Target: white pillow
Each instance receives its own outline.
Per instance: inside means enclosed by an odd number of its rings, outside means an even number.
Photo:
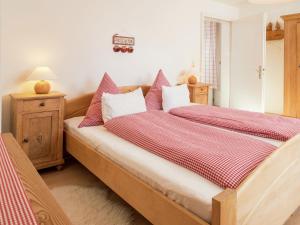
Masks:
[[[145,101],[141,87],[136,90],[128,93],[121,94],[117,94],[103,93],[102,98],[102,113],[103,121],[106,122],[111,119],[115,117],[137,113],[144,112],[146,111],[146,106]]]
[[[162,86],[162,101],[163,109],[166,113],[167,112],[173,108],[174,108],[191,105],[190,104],[190,94],[188,88],[186,84],[182,84],[184,85],[174,86],[172,87]]]

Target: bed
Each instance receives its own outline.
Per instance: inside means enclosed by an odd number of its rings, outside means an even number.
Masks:
[[[211,225],[274,224],[282,224],[294,211],[300,205],[300,197],[297,192],[300,188],[300,182],[298,178],[300,174],[300,166],[299,162],[300,152],[297,148],[300,144],[299,135],[285,143],[279,143],[280,148],[269,157],[235,190],[229,189],[224,190],[219,187],[200,178],[192,179],[193,174],[185,169],[170,165],[168,167],[189,175],[183,176],[200,186],[199,190],[193,189],[188,181],[171,183],[167,179],[168,175],[164,173],[156,180],[149,180],[153,175],[149,175],[149,167],[141,169],[141,165],[136,164],[132,161],[133,157],[125,160],[126,164],[119,161],[106,149],[112,149],[115,142],[122,146],[124,151],[129,147],[132,153],[133,146],[122,142],[102,128],[85,129],[81,132],[76,129],[76,125],[86,111],[94,94],[89,94],[66,102],[66,127],[64,133],[64,139],[66,150],[87,168],[132,206],[154,224],[168,224],[181,225],[186,224]],[[121,92],[128,92],[134,90],[137,86],[121,87]],[[103,140],[93,137],[98,131],[103,135]],[[145,95],[148,90],[149,86],[142,86]],[[168,163],[160,161],[162,167]],[[143,152],[139,149],[134,149],[138,152]],[[155,157],[150,160],[159,160]],[[277,207],[284,204],[285,207]],[[179,185],[183,183],[187,186]],[[184,178],[178,177],[179,180]]]
[[[8,154],[11,161],[24,189],[27,198],[37,223],[37,224],[58,225],[71,225],[70,221],[50,192],[50,191],[34,167],[31,162],[12,135],[11,133],[0,134],[4,143]],[[5,222],[5,214],[2,214],[0,209],[0,217],[4,215],[4,220]],[[0,224],[7,224],[6,222],[1,223],[3,218],[0,218]],[[12,222],[10,224],[18,224]],[[32,224],[30,223],[24,223],[27,224]]]

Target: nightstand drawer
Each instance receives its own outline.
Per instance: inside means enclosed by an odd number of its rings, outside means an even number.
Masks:
[[[198,94],[200,95],[196,95],[193,100],[193,102],[200,104],[206,104],[204,105],[208,104],[208,95],[204,94]]]
[[[203,94],[207,94],[208,90],[208,87],[206,86],[202,86],[204,87],[199,87],[194,89],[196,95]]]
[[[34,112],[55,110],[60,108],[60,99],[58,98],[54,98],[52,99],[46,99],[28,100],[24,100],[23,103],[23,112]]]
[[[209,89],[209,85],[205,84],[197,83],[199,84],[189,84],[188,86],[190,93],[190,101],[194,103],[203,104],[208,104],[208,97]]]

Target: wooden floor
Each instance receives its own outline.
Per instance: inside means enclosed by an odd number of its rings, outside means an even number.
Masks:
[[[86,202],[88,203],[77,205],[78,198],[72,198],[70,188],[77,189],[75,190],[82,189],[82,195],[85,196],[92,195],[91,197],[97,202],[96,205],[100,205],[101,201],[107,201],[106,208],[103,207],[101,211],[97,210],[89,211],[89,217],[93,219],[93,224],[110,225],[151,225],[147,220],[117,196],[107,187],[92,174],[75,160],[67,161],[67,163],[63,171],[57,171],[54,169],[50,169],[42,171],[41,174],[46,183],[62,207],[66,212],[69,218],[73,218],[74,225],[91,225],[85,220],[86,216],[86,208],[93,208],[93,203]],[[298,209],[284,225],[300,225],[300,206]],[[106,196],[110,196],[109,201],[97,192],[90,192],[93,188],[100,192],[104,192]],[[118,209],[115,213],[113,208]],[[120,217],[117,219],[109,217]],[[77,210],[74,210],[74,206],[76,206]],[[106,211],[108,207],[111,211]],[[105,219],[106,223],[103,223],[104,217]],[[81,187],[90,187],[85,189]],[[82,205],[82,209],[78,208]],[[122,211],[122,214],[117,213]],[[98,220],[102,222],[97,223]],[[83,215],[77,215],[81,213]]]

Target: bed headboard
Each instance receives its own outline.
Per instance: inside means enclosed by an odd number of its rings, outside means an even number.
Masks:
[[[66,119],[79,116],[84,116],[86,113],[93,97],[94,93],[90,93],[70,100],[66,100],[65,103],[65,115],[64,119]],[[144,96],[146,95],[150,88],[150,86],[146,85],[136,85],[134,86],[125,86],[119,87],[121,93],[125,93],[133,91],[140,87],[142,88]]]

